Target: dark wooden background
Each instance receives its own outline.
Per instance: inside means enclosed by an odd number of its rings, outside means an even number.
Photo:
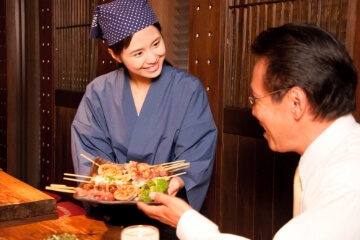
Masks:
[[[260,31],[269,27],[297,21],[312,23],[331,31],[343,42],[360,70],[360,5],[358,0],[285,0],[272,1],[258,0],[190,0],[181,2],[188,2],[188,71],[199,78],[207,91],[213,115],[219,130],[215,167],[206,203],[209,210],[210,218],[219,225],[222,231],[237,234],[254,239],[271,239],[275,232],[292,216],[292,180],[299,156],[293,153],[280,154],[270,151],[256,119],[252,116],[247,100],[254,60],[249,51],[251,42]],[[102,74],[115,68],[115,64],[107,53],[105,44],[98,40],[95,45],[88,45],[84,51],[81,44],[64,51],[62,43],[79,40],[75,33],[81,31],[83,37],[87,35],[90,22],[81,19],[91,19],[91,4],[97,0],[37,0],[25,5],[37,3],[38,25],[27,24],[29,33],[25,36],[38,44],[38,56],[39,75],[34,81],[39,87],[39,107],[34,113],[39,114],[39,119],[21,118],[18,112],[23,106],[17,102],[21,97],[18,93],[22,86],[20,82],[17,86],[14,80],[22,77],[17,68],[7,67],[12,63],[21,65],[21,61],[14,56],[0,52],[0,122],[6,122],[1,124],[0,139],[0,167],[26,182],[31,174],[39,177],[39,182],[33,184],[42,189],[52,183],[70,183],[62,181],[63,173],[73,171],[70,149],[70,126],[84,89],[73,84],[70,89],[60,87],[61,71],[68,68],[68,63],[75,57],[81,69],[89,71],[88,76]],[[6,12],[0,10],[0,17],[7,20],[6,28],[0,20],[0,44],[1,50],[9,48],[11,42],[19,41],[19,36],[10,31],[9,15],[26,10],[17,5],[22,1],[0,0],[0,4]],[[64,14],[78,3],[90,11],[78,15],[73,14],[60,24],[54,24],[55,8]],[[38,137],[36,131],[31,135],[28,130],[22,134],[31,136],[26,140],[21,135],[19,126],[24,126],[24,120],[29,125],[38,126]],[[32,162],[26,149],[39,149]],[[360,114],[359,107],[354,114],[359,122]],[[11,47],[20,52],[21,48],[11,43]],[[88,55],[94,48],[98,50],[95,55]],[[162,0],[155,0],[151,4],[162,4]],[[33,98],[27,102],[37,104],[37,99]],[[53,39],[58,33],[62,41]],[[66,76],[75,73],[75,66]],[[23,146],[24,151],[19,151],[19,146]],[[24,169],[28,169],[28,175],[24,174]]]

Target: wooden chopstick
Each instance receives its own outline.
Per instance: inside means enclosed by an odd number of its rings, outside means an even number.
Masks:
[[[66,180],[74,181],[77,182],[90,183],[90,181],[83,180],[71,178],[64,177],[63,179]]]
[[[99,167],[101,165],[97,163],[85,155],[83,154],[79,154],[86,159]]]
[[[72,176],[84,178],[91,178],[91,176],[81,175],[69,173],[64,173],[65,176]]]

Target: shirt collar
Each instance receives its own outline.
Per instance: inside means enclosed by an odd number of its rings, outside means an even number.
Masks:
[[[347,136],[358,126],[352,114],[349,114],[339,118],[335,121],[322,133],[315,139],[305,151],[301,157],[299,163],[299,172],[302,184],[306,184],[306,182],[307,176],[311,176],[318,168],[325,164],[331,153],[343,140]]]

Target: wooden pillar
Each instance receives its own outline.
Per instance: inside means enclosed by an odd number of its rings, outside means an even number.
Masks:
[[[54,112],[54,82],[52,68],[52,59],[53,61],[52,50],[53,45],[52,38],[52,1],[46,0],[39,0],[39,26],[40,38],[39,36],[40,44],[40,97],[40,136],[41,140],[40,145],[40,186],[43,190],[45,186],[50,185],[53,181],[55,170],[53,148],[54,150],[54,141],[53,137],[54,133],[54,118],[53,120]]]
[[[22,39],[24,29],[22,27],[22,21],[23,11],[21,2],[23,0],[6,0],[6,27],[7,73],[7,154],[7,172],[12,175],[23,180],[25,168],[24,161],[25,146],[24,141],[24,128],[22,120],[25,116],[24,109],[24,91],[23,93],[24,77],[25,72],[23,60],[24,50]]]
[[[354,44],[353,59],[358,72],[358,82],[360,79],[359,80],[360,76],[360,1],[357,1],[357,5],[356,9],[357,9],[356,13],[356,17],[354,20],[355,24],[354,39],[355,37]],[[356,102],[357,107],[355,111],[354,115],[357,121],[360,122],[360,83],[358,83],[357,90],[357,95],[356,93],[357,99],[357,104]]]
[[[222,85],[221,76],[223,75],[224,37],[224,25],[223,16],[225,12],[223,8],[225,1],[201,0],[190,0],[189,50],[189,64],[188,68],[189,72],[199,78],[206,90],[213,116],[219,131],[218,139],[221,139],[221,118],[220,107],[222,104]],[[216,157],[214,169],[206,203],[208,207],[209,216],[214,222],[219,218],[218,214],[219,198],[220,196],[218,179],[219,175],[221,154],[221,141],[218,140]]]
[[[7,169],[7,64],[6,29],[6,1],[0,1],[0,19],[4,20],[0,22],[0,166],[5,172]]]

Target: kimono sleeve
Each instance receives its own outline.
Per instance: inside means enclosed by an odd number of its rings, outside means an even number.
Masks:
[[[206,196],[210,181],[213,168],[217,136],[217,129],[215,125],[208,101],[206,93],[200,82],[199,83],[188,104],[185,116],[181,128],[179,132],[175,149],[175,154],[177,159],[184,159],[190,163],[190,167],[187,171],[187,174],[183,175],[182,178],[185,184],[186,191],[189,204],[196,210],[200,210]]]
[[[92,163],[80,156],[84,153],[87,157],[92,158],[99,156],[109,160],[113,160],[112,149],[104,115],[99,99],[100,98],[99,93],[92,91],[92,86],[90,85],[87,89],[77,111],[71,127],[71,139],[72,143],[71,146],[74,169],[77,174],[88,175]]]

